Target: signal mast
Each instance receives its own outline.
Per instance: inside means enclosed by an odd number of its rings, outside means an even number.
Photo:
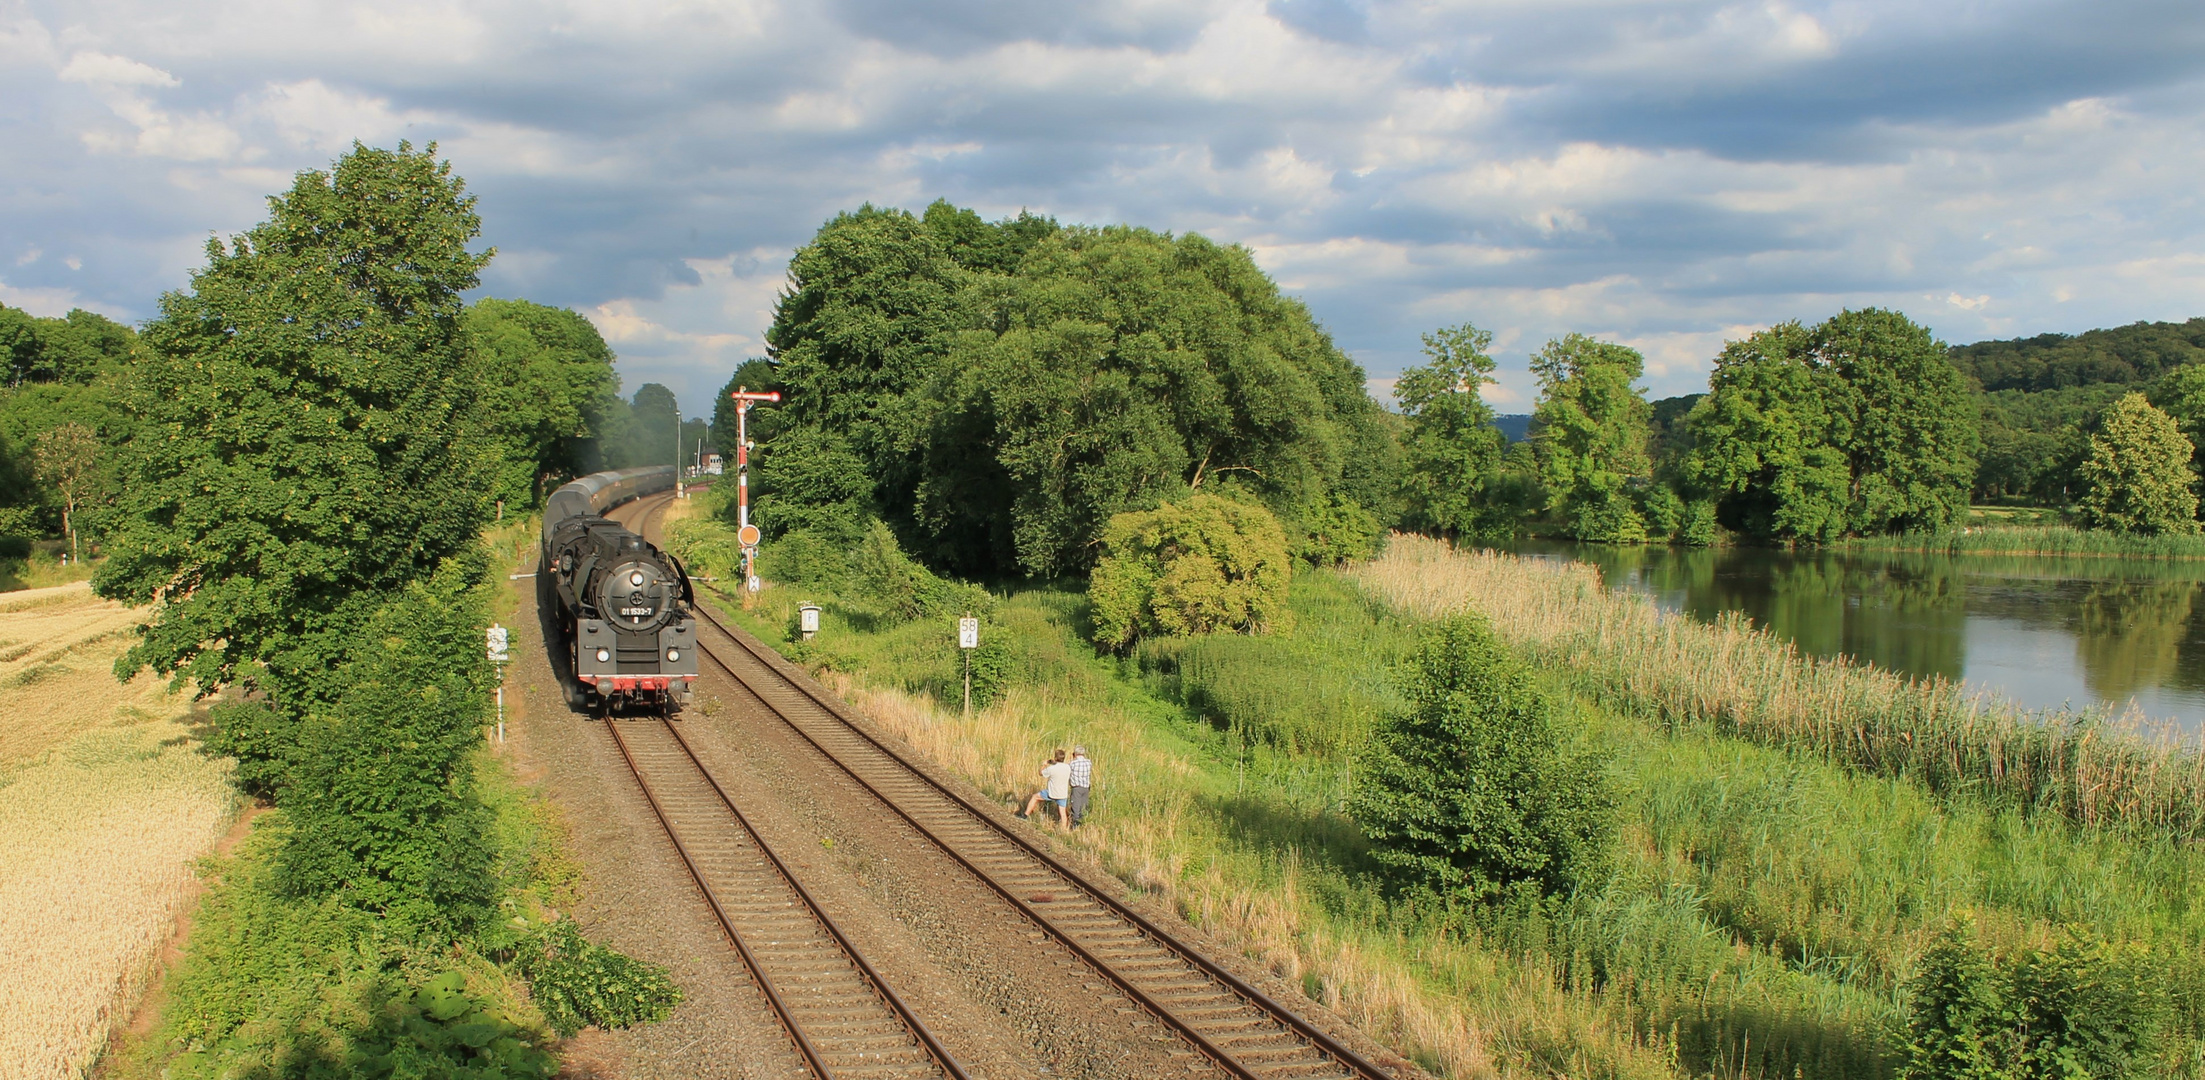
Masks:
[[[754,404],[777,403],[782,399],[778,392],[749,392],[745,386],[739,386],[731,395],[737,404],[738,435],[736,447],[738,507],[738,540],[743,554],[744,604],[747,608],[762,584],[755,572],[755,560],[762,532],[748,520],[748,455],[752,445],[747,436],[747,413]]]

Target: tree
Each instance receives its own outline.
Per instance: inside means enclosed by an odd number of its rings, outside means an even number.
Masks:
[[[72,561],[80,556],[74,517],[80,503],[91,493],[98,481],[99,440],[90,429],[81,424],[69,421],[39,436],[34,448],[34,470],[39,482],[51,488],[61,505],[63,529],[69,541]]]
[[[1091,577],[1089,592],[1096,643],[1122,650],[1142,636],[1185,636],[1225,631],[1256,633],[1283,628],[1291,615],[1286,602],[1292,569],[1284,533],[1275,517],[1260,505],[1201,493],[1150,511],[1122,513],[1113,518],[1102,540],[1103,553]]]
[[[1533,417],[1533,440],[1551,509],[1559,511],[1577,539],[1607,543],[1641,543],[1647,539],[1646,524],[1633,504],[1633,489],[1643,489],[1650,477],[1650,407],[1642,391],[1633,385],[1643,373],[1643,358],[1637,351],[1574,333],[1552,341],[1531,358],[1531,369],[1541,385],[1541,397]]]
[[[1515,522],[1494,515],[1485,496],[1501,465],[1507,441],[1494,423],[1494,414],[1479,393],[1497,366],[1488,352],[1493,334],[1467,323],[1426,333],[1421,340],[1428,363],[1403,370],[1393,391],[1408,421],[1401,448],[1401,479],[1408,518],[1451,535],[1498,539],[1514,532]]]
[[[188,291],[164,294],[129,385],[128,408],[136,420],[108,561],[94,580],[101,595],[135,604],[162,601],[138,641],[116,664],[122,678],[146,667],[195,682],[203,694],[243,678],[264,679],[293,716],[333,699],[342,681],[333,673],[373,611],[475,544],[488,514],[487,452],[469,406],[481,390],[462,324],[463,297],[490,256],[466,249],[480,229],[473,198],[433,151],[402,143],[396,152],[356,145],[328,172],[302,171],[289,191],[269,200],[270,218],[227,244],[213,239]]]
[[[1284,514],[1334,494],[1373,510],[1387,501],[1391,440],[1360,373],[1298,303],[1282,296],[1244,249],[1139,229],[1064,227],[1031,216],[992,224],[939,203],[922,217],[869,208],[830,221],[791,262],[792,289],[769,332],[775,381],[790,396],[761,426],[762,486],[774,470],[778,443],[808,429],[813,448],[832,442],[863,464],[869,512],[889,521],[913,553],[934,565],[972,574],[1083,572],[1095,558],[1095,541],[1115,513],[1149,509],[1186,490],[1238,485]],[[799,489],[782,484],[781,499],[801,498]]]
[[[1895,311],[1844,311],[1811,329],[1789,322],[1724,346],[1707,393],[1685,421],[1693,444],[1682,471],[1694,496],[1714,500],[1723,524],[1761,539],[1827,540],[1843,534],[1939,529],[1963,512],[1976,471],[1977,408],[1961,376],[1929,333]]]
[[[618,387],[614,355],[594,325],[574,311],[517,300],[481,299],[469,307],[463,320],[483,384],[478,406],[500,451],[495,497],[514,506],[535,506],[553,481],[572,475],[581,467],[582,441],[593,438]]]
[[[2151,405],[2142,393],[2131,392],[2112,404],[2088,439],[2088,451],[2079,469],[2086,489],[2076,508],[2090,526],[2132,533],[2194,533],[2198,532],[2196,478],[2189,467],[2195,449],[2170,416]]]
[[[1406,705],[1381,723],[1364,755],[1349,810],[1371,841],[1373,857],[1407,886],[1479,901],[1496,899],[1525,886],[1551,896],[1594,881],[1603,873],[1615,828],[1615,798],[1599,757],[1571,752],[1557,729],[1553,706],[1527,665],[1513,655],[1480,617],[1464,614],[1433,625],[1399,673]]]

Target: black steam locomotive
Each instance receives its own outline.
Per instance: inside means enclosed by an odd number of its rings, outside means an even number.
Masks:
[[[674,487],[676,470],[669,466],[594,473],[559,488],[546,502],[542,556],[537,581],[572,663],[569,700],[600,713],[642,707],[668,713],[687,703],[698,671],[692,587],[680,562],[602,514],[637,497]]]

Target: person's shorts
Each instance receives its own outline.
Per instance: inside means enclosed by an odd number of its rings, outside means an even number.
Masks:
[[[1042,804],[1057,807],[1065,807],[1068,800],[1051,797],[1044,792],[1037,792],[1035,797],[1039,799]]]

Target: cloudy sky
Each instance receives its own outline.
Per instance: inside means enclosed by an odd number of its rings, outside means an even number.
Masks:
[[[1488,394],[1506,411],[1529,406],[1525,353],[1572,329],[1643,349],[1656,396],[1697,390],[1720,342],[1784,318],[1820,319],[1844,305],[1895,305],[1955,342],[2205,314],[2205,5],[2192,0],[1984,0],[1731,3],[1724,0],[1107,0],[1075,6],[1001,0],[744,0],[666,4],[112,0],[0,1],[0,302],[52,315],[76,306],[139,320],[199,262],[206,237],[249,228],[297,169],[323,166],[352,142],[436,141],[481,198],[487,241],[500,249],[484,291],[572,307],[592,317],[620,353],[628,387],[661,380],[699,411],[735,363],[757,353],[789,252],[835,211],[865,202],[919,208],[939,196],[998,217],[1026,208],[1078,223],[1128,222],[1242,243],[1380,383],[1417,358],[1420,332],[1467,320],[1496,332],[1505,376]]]

